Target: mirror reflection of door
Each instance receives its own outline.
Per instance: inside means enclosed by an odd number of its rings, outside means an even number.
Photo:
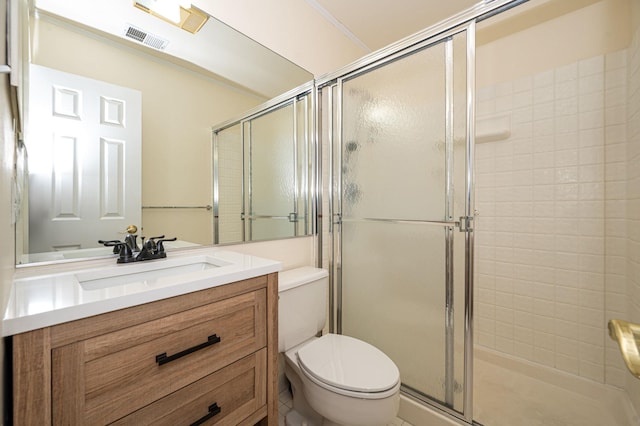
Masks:
[[[130,224],[141,224],[141,92],[134,90],[32,64],[30,68],[30,113],[25,143],[29,154],[29,252],[45,252],[97,247],[96,235],[104,235],[104,239],[111,239]]]

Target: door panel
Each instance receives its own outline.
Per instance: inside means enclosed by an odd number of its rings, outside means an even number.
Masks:
[[[103,235],[105,239],[113,239],[130,224],[141,225],[141,92],[39,66],[33,64],[30,68],[30,112],[26,143],[29,154],[29,203],[30,209],[29,252],[39,252],[97,247],[96,235]]]
[[[460,414],[464,410],[465,359],[465,313],[466,269],[469,251],[464,226],[470,207],[467,201],[469,168],[468,138],[469,97],[466,30],[458,30],[443,38],[338,80],[339,101],[337,105],[340,127],[338,147],[334,151],[334,180],[336,219],[334,250],[338,291],[339,331],[372,343],[392,358],[399,368],[404,391],[420,399],[441,405]]]

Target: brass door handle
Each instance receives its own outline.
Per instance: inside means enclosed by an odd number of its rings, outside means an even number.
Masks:
[[[617,342],[621,352],[624,361],[628,369],[635,377],[640,378],[640,324],[631,323],[623,320],[613,319],[608,322],[609,334],[612,340]]]

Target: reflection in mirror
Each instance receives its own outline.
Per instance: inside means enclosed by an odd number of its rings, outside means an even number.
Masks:
[[[17,192],[22,195],[21,212],[16,225],[16,260],[17,264],[110,255],[110,250],[98,246],[97,240],[123,239],[127,225],[138,225],[140,236],[177,236],[181,246],[214,243],[211,138],[211,125],[246,111],[313,78],[309,73],[211,17],[195,35],[136,8],[130,0],[81,1],[35,0],[28,17],[29,62],[24,70],[36,77],[37,68],[62,75],[69,80],[50,83],[47,89],[25,86],[25,178]],[[161,49],[125,37],[124,27],[134,26],[169,43]],[[128,116],[137,109],[118,92],[108,93],[80,87],[84,82],[138,94],[139,116]],[[86,130],[81,122],[94,115],[101,130]],[[37,111],[38,107],[56,103],[60,111]],[[127,136],[112,133],[119,129],[134,130],[137,135]],[[83,163],[88,150],[93,150],[92,163]],[[81,208],[92,207],[92,223]],[[60,130],[59,121],[66,121],[71,130]],[[206,1],[201,4],[194,2],[206,14]],[[228,238],[224,242],[242,242],[241,236],[235,240]],[[98,201],[89,207],[89,195]],[[38,80],[25,74],[25,81]],[[61,163],[50,161],[55,158],[64,159]],[[56,230],[43,232],[52,225]],[[98,112],[84,112],[85,107]]]
[[[312,166],[315,154],[311,148],[312,132],[312,85],[306,85],[290,95],[285,95],[251,111],[240,118],[214,127],[214,220],[216,243],[239,241],[255,241],[307,235],[312,232]]]

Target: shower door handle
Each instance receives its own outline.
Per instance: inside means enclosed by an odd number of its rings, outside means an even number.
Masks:
[[[459,222],[455,222],[455,226],[457,226],[458,227],[460,232],[472,232],[474,228],[473,225],[474,216],[461,216]]]

